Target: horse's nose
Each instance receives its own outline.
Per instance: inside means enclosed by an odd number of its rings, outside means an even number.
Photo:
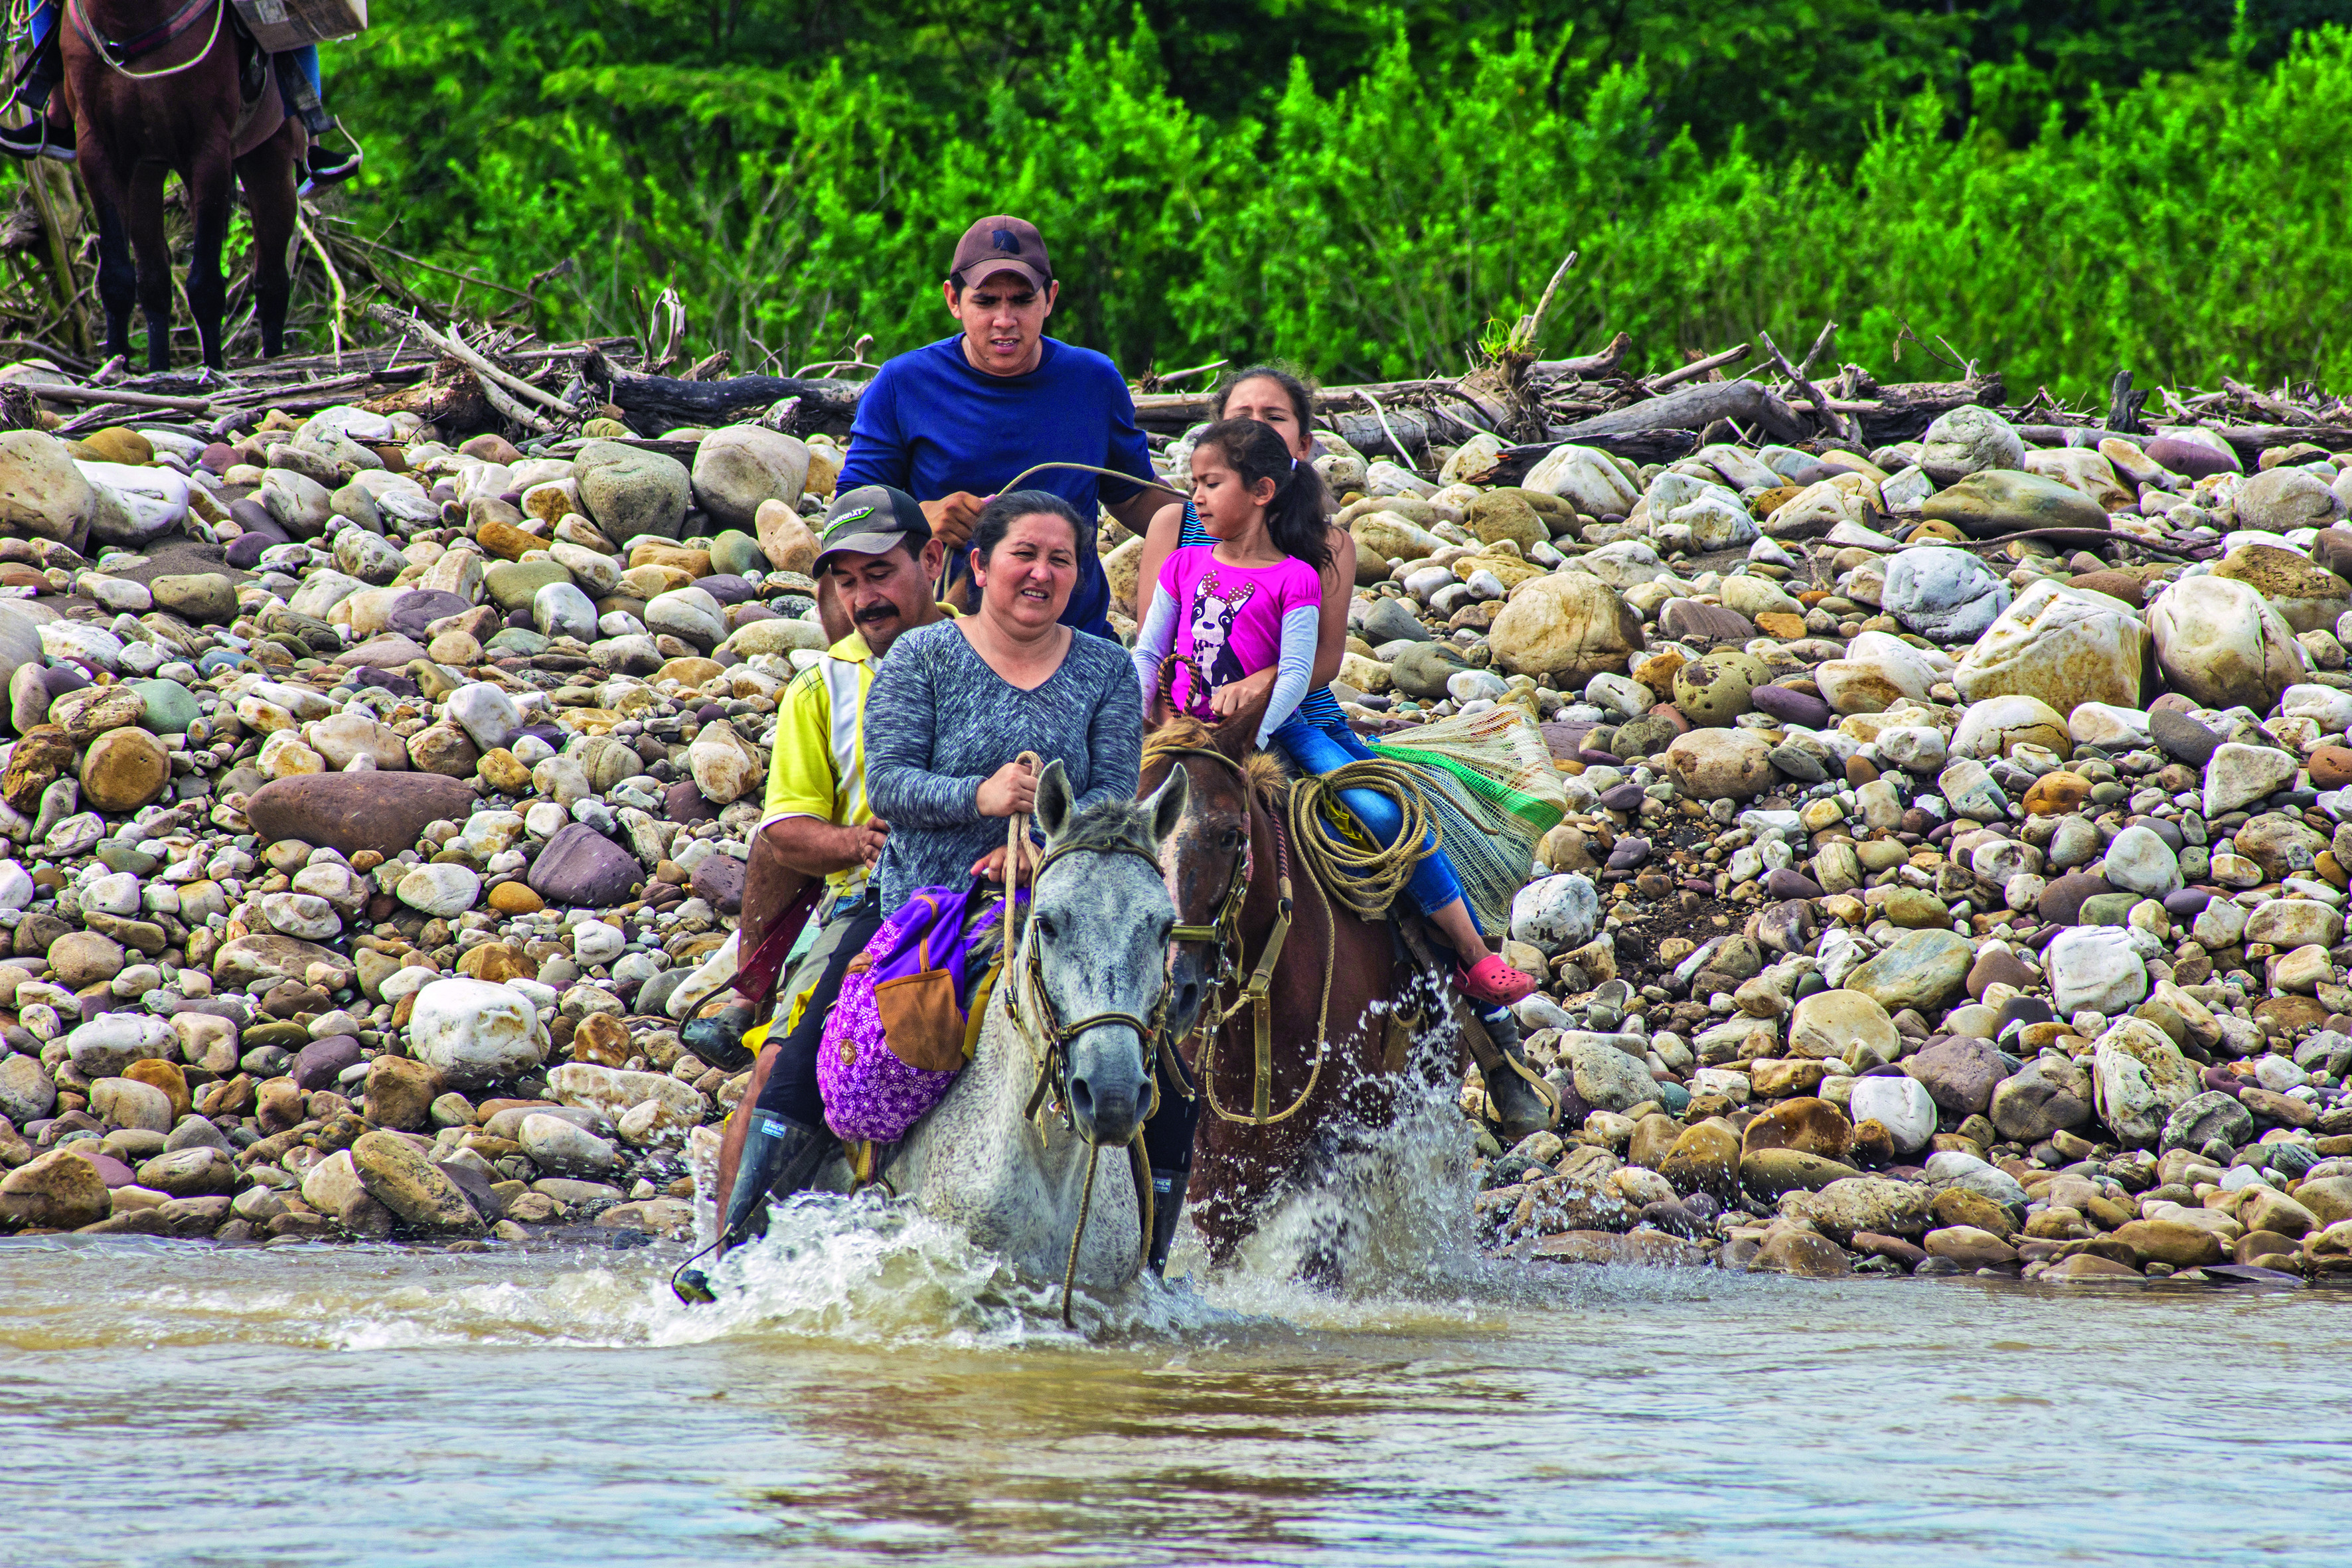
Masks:
[[[1067,1084],[1072,1119],[1080,1135],[1096,1147],[1108,1147],[1126,1143],[1132,1139],[1139,1121],[1139,1104],[1134,1085],[1097,1084],[1083,1074],[1073,1074]]]
[[[1188,1034],[1194,1025],[1205,994],[1207,959],[1189,949],[1179,952],[1171,973],[1169,1026],[1179,1037]]]

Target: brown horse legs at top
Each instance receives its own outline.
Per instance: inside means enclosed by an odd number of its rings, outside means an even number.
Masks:
[[[234,150],[242,111],[236,34],[226,23],[226,0],[207,5],[172,0],[72,0],[60,25],[67,100],[77,125],[79,164],[97,213],[100,253],[99,293],[108,319],[108,355],[128,358],[132,305],[145,315],[150,371],[170,367],[171,258],[163,225],[163,186],[168,172],[180,174],[194,222],[186,291],[206,366],[223,367],[226,289],[221,263],[238,180],[244,180],[256,240],[255,313],[266,357],[280,353],[289,286],[288,257],[296,225],[295,166],[301,133],[290,118],[241,159]],[[110,58],[93,37],[133,47],[127,61]],[[139,44],[167,34],[168,40],[141,51]]]

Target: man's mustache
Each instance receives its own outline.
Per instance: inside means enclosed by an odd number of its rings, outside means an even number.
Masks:
[[[879,605],[870,605],[852,612],[852,618],[855,623],[864,624],[898,617],[899,613],[896,605],[886,603]]]

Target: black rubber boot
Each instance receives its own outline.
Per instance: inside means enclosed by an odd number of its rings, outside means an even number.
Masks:
[[[1181,1217],[1189,1173],[1188,1170],[1154,1167],[1150,1173],[1153,1189],[1152,1233],[1146,1265],[1154,1278],[1162,1278]]]
[[[55,88],[63,77],[59,31],[54,26],[49,36],[26,64],[13,101],[32,111],[32,120],[23,126],[0,127],[0,152],[24,159],[46,156],[63,162],[75,162],[75,147],[70,133],[62,143],[56,140],[46,113]]]
[[[805,1184],[824,1152],[828,1140],[821,1131],[768,1111],[754,1110],[749,1128],[722,1225],[719,1256],[764,1232],[768,1199],[787,1196]]]
[[[1521,1076],[1505,1060],[1487,1067],[1483,1073],[1491,1111],[1499,1127],[1501,1142],[1507,1148],[1535,1131],[1553,1126],[1558,1111],[1526,1077]],[[1469,1004],[1502,1058],[1525,1063],[1520,1028],[1516,1017],[1507,1006]]]
[[[719,1238],[713,1251],[713,1266],[731,1249],[765,1232],[769,1198],[788,1196],[804,1186],[835,1142],[829,1132],[767,1111],[753,1110],[739,1161],[735,1183],[725,1205]],[[689,1268],[681,1269],[673,1281],[673,1291],[688,1305],[713,1302],[717,1298],[704,1269]]]

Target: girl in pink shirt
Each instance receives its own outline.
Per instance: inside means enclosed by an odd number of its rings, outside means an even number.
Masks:
[[[1172,687],[1177,706],[1204,721],[1229,717],[1267,695],[1256,743],[1281,750],[1301,772],[1321,774],[1374,755],[1341,720],[1319,725],[1296,710],[1309,689],[1321,603],[1320,575],[1329,558],[1322,481],[1316,470],[1293,458],[1278,432],[1256,420],[1237,417],[1210,426],[1195,442],[1192,460],[1194,507],[1215,544],[1178,548],[1167,558],[1133,653],[1148,710],[1155,698],[1160,668],[1171,650],[1180,661]],[[1509,1004],[1528,995],[1536,982],[1489,952],[1451,867],[1432,836],[1406,891],[1460,955],[1464,990],[1480,1002]],[[1339,799],[1365,830],[1385,846],[1395,841],[1404,824],[1394,801],[1371,790],[1344,790]]]

